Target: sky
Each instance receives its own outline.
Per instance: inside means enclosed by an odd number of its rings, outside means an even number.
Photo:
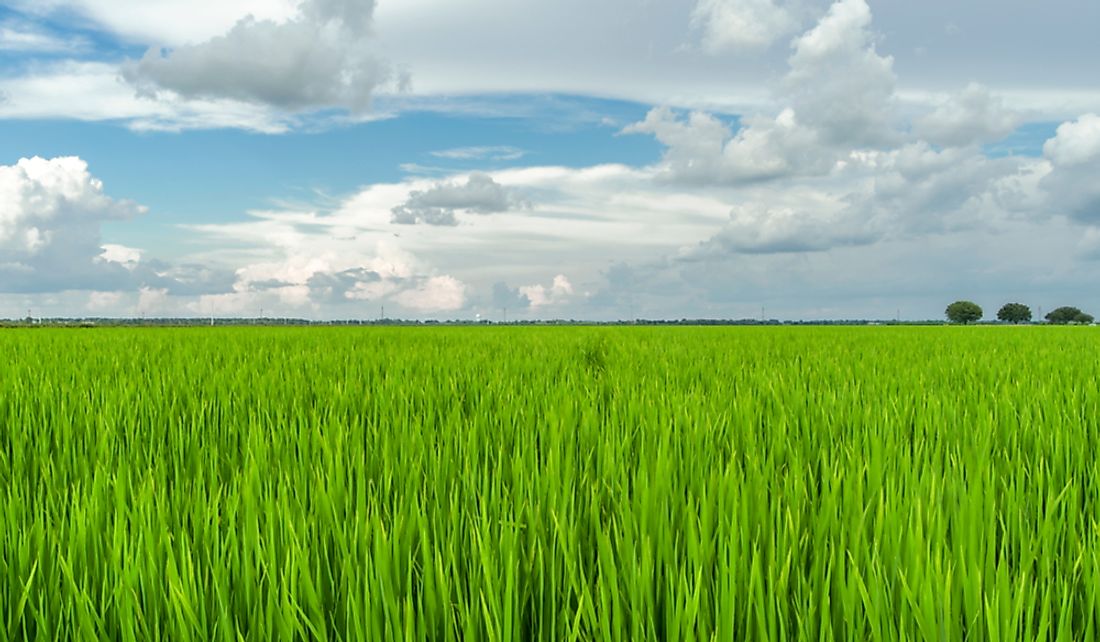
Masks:
[[[1100,40],[1100,2],[1014,0],[556,0],[0,0],[0,317],[289,317],[315,319],[405,318],[449,320],[759,318],[790,319],[936,319],[954,299],[976,300],[991,318],[1002,304],[1017,300],[1037,311],[1068,305],[1100,313],[1096,279],[1100,258]]]

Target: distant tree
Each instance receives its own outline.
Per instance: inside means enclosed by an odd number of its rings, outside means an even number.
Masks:
[[[1069,306],[1065,306],[1056,309],[1046,315],[1046,319],[1053,324],[1067,324],[1071,323],[1086,324],[1092,323],[1094,319],[1092,315],[1084,313],[1076,307]]]
[[[950,322],[966,324],[980,320],[983,315],[983,311],[981,307],[970,301],[956,301],[947,307],[945,314]]]
[[[997,318],[1001,321],[1012,323],[1022,323],[1031,321],[1032,315],[1030,308],[1026,305],[1019,303],[1007,303],[997,312]]]

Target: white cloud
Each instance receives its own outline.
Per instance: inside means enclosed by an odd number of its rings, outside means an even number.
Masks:
[[[693,112],[682,121],[669,108],[655,108],[648,113],[645,120],[625,128],[623,133],[652,133],[666,148],[663,158],[662,175],[665,179],[699,184],[766,180],[796,174],[824,174],[834,166],[836,153],[821,144],[817,132],[802,125],[793,110],[785,109],[774,118],[757,116],[746,118],[736,134],[714,116],[700,112]]]
[[[432,156],[449,160],[470,161],[474,160],[483,161],[504,161],[517,160],[526,155],[526,151],[512,146],[474,146],[434,151],[430,152]]]
[[[1091,224],[1100,224],[1100,183],[1096,180],[1100,172],[1100,116],[1086,113],[1076,120],[1064,123],[1058,127],[1056,136],[1044,144],[1044,156],[1050,164],[1049,172],[1041,179],[1040,185],[1049,200],[1048,205],[1055,210]]]
[[[102,247],[103,252],[99,255],[98,259],[104,261],[118,264],[131,270],[137,267],[141,260],[143,252],[138,249],[116,244],[104,244]]]
[[[149,95],[164,89],[188,99],[229,100],[269,106],[294,111],[339,107],[360,113],[368,108],[372,94],[378,85],[390,79],[388,69],[371,48],[371,24],[374,0],[305,0],[299,8],[299,14],[284,22],[244,17],[225,34],[200,43],[179,45],[166,52],[153,48],[137,61],[123,66],[123,76]]]
[[[941,102],[934,111],[916,120],[915,125],[916,132],[925,140],[938,145],[949,146],[960,146],[997,141],[1009,134],[1020,124],[1021,118],[1018,113],[1006,107],[1003,99],[992,94],[988,88],[972,82],[962,91]]]
[[[145,0],[8,0],[8,4],[20,11],[39,16],[62,16],[74,14],[93,24],[130,42],[142,43],[157,42],[173,46],[202,41],[224,33],[243,17],[250,15],[260,20],[284,21],[294,16],[302,0],[159,0],[152,2]]]
[[[874,36],[870,29],[872,16],[866,0],[837,0],[816,26],[797,39],[793,45],[794,51],[789,61],[790,69],[784,81],[784,94],[800,120],[816,130],[826,142],[848,146],[877,146],[897,139],[893,132],[896,78],[893,69],[893,57],[880,55],[876,50]]]
[[[1068,274],[1048,246],[1068,243],[1070,248],[1086,235],[1056,220],[1036,218],[1036,206],[1013,193],[1032,194],[1048,160],[986,159],[973,148],[936,149],[922,142],[892,150],[862,152],[825,178],[698,188],[652,181],[653,174],[619,166],[583,168],[528,167],[495,172],[490,177],[501,186],[538,194],[536,204],[522,212],[504,212],[490,219],[476,217],[442,235],[436,230],[390,224],[391,208],[432,183],[421,181],[372,185],[324,212],[286,210],[254,213],[248,222],[191,226],[203,250],[182,259],[181,265],[203,265],[216,274],[227,266],[232,276],[217,289],[183,290],[176,284],[188,274],[172,267],[155,268],[168,284],[134,280],[101,284],[100,290],[129,293],[110,308],[110,297],[94,297],[105,314],[255,315],[341,318],[377,316],[383,304],[388,317],[500,315],[504,307],[509,317],[627,318],[637,316],[736,316],[763,298],[791,301],[788,311],[775,306],[775,316],[827,315],[829,300],[845,301],[838,316],[865,309],[854,301],[885,281],[904,289],[935,288],[912,280],[912,273],[942,280],[981,268],[991,276],[965,276],[987,288],[1010,269],[966,248],[973,244],[1016,245],[1033,236],[1037,247],[1020,269],[1034,269],[1040,260],[1053,261],[1059,275]],[[106,252],[124,263],[134,258],[126,248],[114,247]],[[145,278],[154,260],[143,256],[133,272]],[[999,200],[1013,200],[1021,215],[999,209]],[[11,304],[15,311],[44,305],[37,300]],[[925,266],[915,259],[920,245],[928,246]],[[85,292],[76,306],[83,310],[92,298]],[[520,287],[499,283],[503,275]],[[462,175],[447,182],[462,185]]]
[[[94,312],[113,311],[118,311],[125,298],[125,293],[121,292],[116,292],[96,291],[89,294],[87,305],[87,309]]]
[[[702,31],[702,44],[709,53],[720,53],[725,51],[764,48],[798,28],[798,22],[789,10],[770,0],[698,0],[692,15],[692,24]]]
[[[1047,141],[1044,146],[1044,155],[1059,166],[1076,166],[1090,163],[1100,157],[1100,116],[1093,114],[1085,114],[1075,121],[1064,123],[1059,126],[1055,137]]]
[[[657,0],[639,3],[635,0],[561,0],[554,2],[479,0],[404,0],[375,6],[376,28],[368,37],[386,57],[413,71],[419,104],[432,103],[436,109],[500,108],[500,101],[455,99],[477,93],[561,93],[591,95],[731,113],[753,113],[767,102],[766,88],[784,57],[783,46],[752,50],[752,55],[716,56],[707,54],[708,29],[715,27],[713,43],[754,41],[755,33],[771,34],[792,15],[791,26],[776,42],[781,42],[826,6],[825,0]],[[897,68],[906,70],[905,93],[935,94],[979,78],[1005,99],[1008,108],[1040,110],[1043,120],[1060,120],[1100,109],[1100,93],[1087,80],[1097,46],[1088,26],[1096,23],[1100,8],[1068,0],[1018,6],[1002,15],[996,29],[982,29],[983,7],[941,0],[920,3],[879,3],[874,5],[881,46],[897,58]],[[118,40],[129,46],[197,47],[226,35],[243,19],[280,26],[303,20],[302,0],[10,0],[6,4],[29,18],[48,17],[51,23],[101,31],[95,42]],[[946,15],[969,37],[940,37],[946,18],[929,24],[929,15]],[[693,26],[704,47],[683,47],[693,36]],[[719,28],[724,16],[733,16],[733,28]],[[561,34],[568,34],[568,46],[562,46]],[[798,113],[800,120],[808,123],[809,114]],[[996,41],[1013,43],[1007,50]]]
[[[518,292],[527,299],[531,308],[538,308],[550,305],[561,304],[574,294],[574,289],[571,283],[565,275],[559,274],[553,280],[549,287],[539,284],[518,287]]]
[[[198,256],[197,261],[222,260],[238,265],[232,292],[204,295],[189,307],[200,314],[244,314],[261,307],[299,315],[318,310],[345,310],[344,314],[362,315],[361,303],[390,304],[389,316],[413,316],[458,310],[465,300],[465,285],[452,276],[440,274],[400,245],[402,240],[378,227],[388,225],[389,204],[409,192],[408,188],[381,185],[352,197],[338,211],[325,215],[295,212],[255,212],[253,221],[234,224],[212,224],[190,227],[213,243],[230,239],[248,249],[223,259]]]
[[[503,212],[520,207],[524,204],[509,190],[484,173],[472,173],[463,184],[445,182],[439,183],[426,190],[413,190],[406,201],[392,209],[392,222],[407,225],[420,223],[439,226],[457,226],[456,211],[463,211],[476,214],[486,214]]]
[[[1018,178],[1025,169],[1020,158],[989,159],[978,150],[971,148],[951,148],[936,150],[923,141],[877,155],[871,181],[866,191],[853,193],[848,199],[853,210],[861,213],[865,220],[878,222],[896,237],[911,236],[977,227],[994,228],[1011,216],[1005,203],[1007,182]],[[1027,215],[1039,219],[1046,218],[1043,213],[1031,211]]]
[[[87,39],[77,36],[62,37],[31,25],[18,23],[10,22],[0,23],[0,51],[27,53],[47,53],[54,54],[59,53],[74,54],[88,51],[91,46]]]
[[[663,160],[663,174],[667,179],[695,183],[737,183],[796,176],[818,176],[827,174],[854,149],[883,147],[902,139],[896,128],[896,98],[892,58],[878,55],[870,29],[871,14],[865,0],[838,0],[814,27],[793,42],[788,71],[776,96],[784,107],[774,116],[760,114],[744,117],[737,133],[711,115],[696,111],[681,122],[667,107],[651,110],[644,121],[624,128],[624,133],[652,133],[666,148]]]
[[[623,133],[630,134],[650,133],[666,147],[664,155],[665,171],[669,176],[691,182],[708,182],[719,178],[725,143],[733,136],[730,128],[710,114],[695,111],[682,120],[668,107],[658,107],[649,111],[644,121],[630,125],[623,129]]]
[[[903,3],[876,3],[874,28],[866,0],[840,0],[832,4],[749,0],[638,3],[634,0],[527,2],[409,0],[380,6],[379,42],[370,30],[370,3],[229,1],[45,0],[24,10],[76,14],[132,43],[167,45],[130,71],[150,83],[150,95],[138,96],[113,64],[68,61],[28,63],[0,78],[0,117],[117,119],[138,130],[230,126],[277,133],[312,121],[289,112],[331,105],[360,108],[378,91],[373,43],[399,61],[409,51],[424,92],[559,90],[696,106],[690,113],[659,107],[623,131],[651,134],[666,148],[661,164],[646,169],[607,164],[590,168],[531,167],[472,174],[434,168],[444,178],[372,185],[319,211],[257,211],[245,221],[187,227],[193,253],[170,265],[101,237],[101,221],[138,212],[99,193],[111,206],[100,207],[22,174],[14,181],[0,169],[0,184],[37,185],[51,196],[35,200],[20,195],[0,199],[0,281],[10,289],[48,291],[34,305],[73,287],[75,306],[254,314],[260,310],[353,317],[384,303],[391,316],[483,312],[490,303],[526,314],[592,312],[599,305],[636,305],[638,313],[685,310],[734,314],[751,299],[807,300],[799,310],[827,310],[831,299],[882,298],[882,285],[941,298],[945,281],[953,288],[1050,287],[1060,280],[1087,292],[1077,254],[1094,254],[1100,213],[1100,117],[1090,113],[1062,125],[1039,159],[988,159],[979,146],[1013,130],[1021,104],[1037,104],[1042,114],[1095,111],[1097,92],[1084,85],[1045,89],[1032,78],[989,89],[945,76],[899,87],[894,71],[915,71],[904,29],[897,29]],[[505,113],[536,123],[541,99],[421,96],[397,108]],[[517,160],[521,149],[487,145],[438,150],[432,155],[464,167]],[[790,51],[767,46],[793,32],[811,6],[821,8],[816,26],[794,39]],[[681,44],[691,36],[693,6],[696,32],[708,53],[756,49],[755,55],[711,56]],[[447,230],[395,225],[395,216],[425,223],[464,223]],[[979,50],[978,29],[959,15],[960,28]],[[347,84],[344,71],[366,74],[367,82]],[[35,30],[23,27],[15,41],[33,43]],[[1004,60],[1012,69],[1027,61],[1024,52]],[[926,42],[927,59],[942,54],[936,42]],[[597,113],[577,115],[577,122],[601,122]],[[981,70],[954,63],[966,75],[982,76]],[[940,93],[942,86],[966,88],[950,97]],[[770,87],[769,98],[748,90]],[[521,208],[517,194],[534,202]]]
[[[161,314],[169,311],[169,291],[165,288],[157,288],[143,287],[139,289],[136,309],[137,313],[142,315]]]
[[[835,202],[827,209],[796,209],[789,207],[774,207],[755,202],[737,206],[731,211],[729,223],[716,235],[681,255],[687,257],[727,252],[750,254],[795,253],[823,251],[839,246],[868,244],[880,238],[882,232],[869,222],[861,219]]]
[[[1037,221],[1046,218],[1035,204],[1036,183],[1035,164],[1016,158],[989,159],[975,148],[949,148],[938,151],[922,141],[887,151],[854,152],[825,179],[792,179],[741,190],[744,201],[733,207],[727,223],[704,243],[686,248],[680,256],[693,260],[725,254],[800,254],[978,229],[994,230],[1013,219],[1024,217]]]
[[[22,290],[65,289],[79,283],[91,286],[121,278],[118,264],[99,260],[105,251],[100,242],[100,226],[104,221],[130,218],[141,214],[145,209],[129,201],[115,200],[104,193],[102,182],[91,175],[85,162],[77,157],[46,158],[23,158],[11,166],[0,166],[0,254],[4,259],[0,272],[7,287]]]
[[[187,307],[191,312],[204,316],[220,316],[224,315],[243,316],[259,316],[259,306],[260,294],[253,292],[227,292],[227,293],[203,295],[193,302],[189,303]]]
[[[431,277],[424,280],[411,289],[404,290],[395,297],[398,303],[412,311],[429,313],[444,312],[452,312],[462,308],[466,298],[466,285],[453,277],[444,275]]]
[[[284,132],[294,123],[293,119],[265,107],[229,100],[186,100],[169,92],[161,92],[155,97],[136,95],[133,88],[120,78],[117,66],[105,63],[63,61],[37,67],[31,75],[0,77],[0,118],[21,119],[66,118],[90,121],[124,120],[131,129],[142,131],[226,128],[239,128],[268,133]]]
[[[653,190],[650,174],[619,165],[582,168],[530,167],[498,171],[489,176],[493,183],[509,191],[538,194],[537,203],[522,211],[508,210],[489,218],[473,216],[441,235],[435,230],[391,223],[392,208],[406,202],[412,192],[424,192],[440,184],[463,187],[468,175],[458,175],[438,183],[419,180],[368,186],[327,212],[292,211],[255,212],[248,222],[190,226],[204,247],[219,248],[228,244],[235,248],[188,256],[188,262],[237,266],[231,293],[203,298],[202,311],[250,310],[260,306],[297,310],[300,315],[316,309],[333,316],[375,316],[383,304],[388,316],[422,316],[456,311],[461,288],[464,311],[490,313],[503,307],[517,312],[528,309],[533,301],[562,310],[582,299],[569,294],[600,278],[605,255],[636,261],[698,238],[700,221],[720,221],[729,211],[719,200],[687,192]],[[478,298],[470,292],[489,292],[505,273],[531,295],[506,287],[508,297]],[[276,294],[280,288],[307,287],[309,302],[295,307]],[[576,266],[575,273],[544,283],[545,274],[556,274],[562,265]]]

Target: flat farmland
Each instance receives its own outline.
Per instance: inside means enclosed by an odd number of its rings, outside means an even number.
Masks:
[[[62,640],[1096,640],[1100,614],[1100,335],[1092,328],[1002,327],[853,328],[439,327],[381,328],[6,329],[0,336],[0,639]]]

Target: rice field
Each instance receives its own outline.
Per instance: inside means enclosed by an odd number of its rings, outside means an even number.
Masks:
[[[1097,640],[1100,621],[1100,335],[1090,328],[475,328],[29,329],[0,330],[0,640]]]

